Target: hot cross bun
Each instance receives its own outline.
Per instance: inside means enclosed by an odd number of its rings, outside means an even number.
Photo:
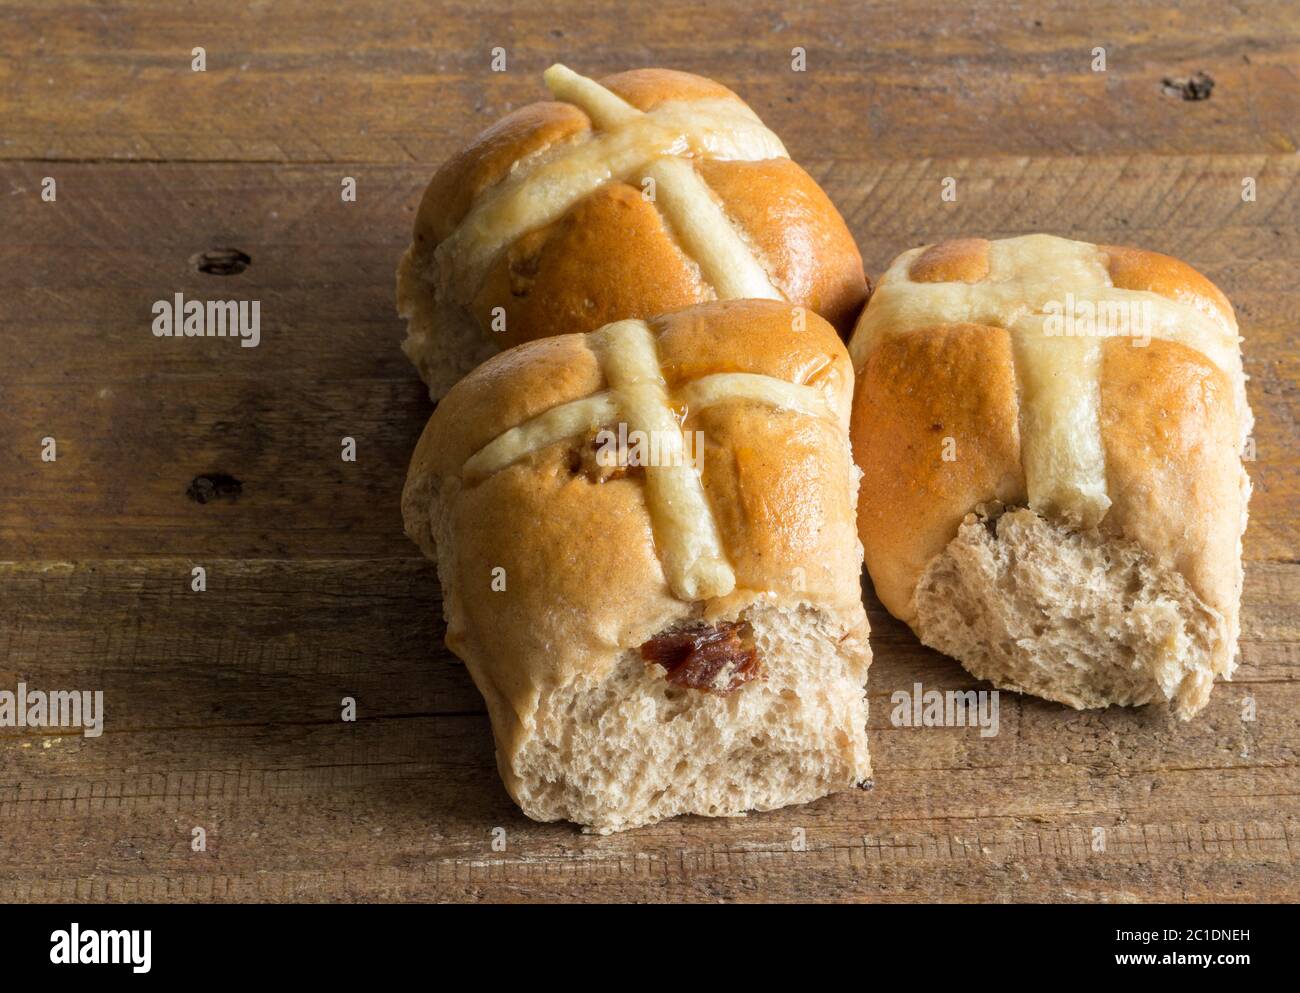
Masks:
[[[906,252],[892,263],[863,314],[849,346],[858,375],[852,427],[856,457],[865,474],[857,519],[868,568],[881,601],[926,643],[956,657],[977,677],[1081,708],[1168,700],[1184,718],[1205,707],[1215,675],[1229,677],[1235,664],[1242,573],[1241,550],[1250,485],[1240,457],[1252,424],[1233,308],[1212,282],[1183,262],[1152,252],[1034,235],[1003,240],[960,239]]]
[[[412,243],[398,270],[398,305],[409,326],[404,348],[437,399],[459,377],[495,351],[544,336],[590,331],[616,319],[646,317],[688,304],[716,299],[757,298],[784,300],[811,309],[847,334],[868,292],[860,255],[840,215],[816,182],[789,158],[780,140],[726,87],[697,75],[660,69],[633,70],[595,82],[556,65],[544,75],[554,100],[525,106],[498,121],[449,159],[431,180],[419,208]]]
[[[833,328],[814,314],[775,300],[706,303],[648,320],[621,320],[596,331],[527,342],[489,360],[451,389],[435,410],[414,454],[402,502],[407,531],[438,563],[449,647],[464,660],[490,711],[502,779],[526,814],[540,820],[568,819],[606,833],[680,814],[727,815],[806,801],[859,783],[869,776],[864,685],[870,657],[860,586],[861,554],[854,517],[858,480],[847,437],[853,377],[847,352]]]

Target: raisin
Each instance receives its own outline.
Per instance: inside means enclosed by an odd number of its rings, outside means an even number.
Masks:
[[[614,464],[602,464],[610,461],[610,453],[606,452],[604,461],[599,457],[604,447],[598,437],[598,432],[591,432],[579,446],[568,451],[567,458],[568,470],[572,476],[582,475],[591,483],[598,484],[642,474],[642,467],[638,465],[629,465],[626,449],[620,448],[613,454]]]
[[[704,690],[724,695],[732,692],[761,674],[752,628],[747,622],[726,622],[714,625],[699,623],[661,633],[640,646],[641,657],[649,664],[658,665],[666,670],[666,679],[671,684],[691,689]]]

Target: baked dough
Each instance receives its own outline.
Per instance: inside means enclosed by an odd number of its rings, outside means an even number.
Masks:
[[[412,243],[398,271],[398,307],[408,322],[406,349],[437,400],[452,382],[497,349],[548,335],[592,330],[616,319],[644,317],[693,302],[741,298],[786,300],[811,308],[847,333],[868,292],[860,256],[839,214],[814,181],[789,159],[782,143],[735,94],[706,78],[660,69],[634,70],[596,82],[556,64],[543,77],[556,102],[533,104],[514,112],[483,133],[439,170],[423,196]]]
[[[540,820],[568,819],[605,833],[684,813],[729,815],[804,801],[855,785],[869,776],[864,685],[870,656],[859,582],[861,555],[853,514],[858,484],[847,435],[853,379],[847,352],[829,323],[780,301],[732,301],[699,305],[646,321],[630,318],[589,333],[535,340],[496,356],[456,385],[437,406],[414,454],[402,501],[407,532],[438,563],[449,647],[464,660],[489,707],[502,779],[526,814]],[[728,631],[742,628],[757,654],[757,667],[725,666],[704,686],[674,684],[667,666],[648,662],[657,639],[687,631]],[[592,439],[600,428],[655,441],[654,465],[593,466]]]
[[[1215,675],[1229,676],[1235,664],[1242,573],[1240,551],[1250,484],[1238,455],[1251,428],[1236,322],[1229,302],[1213,284],[1183,262],[1152,252],[1031,235],[1003,240],[961,239],[910,251],[893,261],[863,314],[849,346],[859,378],[853,425],[855,454],[866,475],[858,522],[869,570],[882,603],[928,643],[957,657],[980,678],[1080,707],[1170,699],[1182,717],[1204,708]]]

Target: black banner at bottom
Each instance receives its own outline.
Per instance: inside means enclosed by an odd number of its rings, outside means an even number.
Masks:
[[[619,976],[647,981],[674,959],[698,979],[715,972],[731,981],[753,977],[770,980],[791,967],[820,976],[855,960],[865,982],[883,965],[916,971],[917,980],[938,979],[930,970],[991,979],[1026,978],[1026,968],[1076,980],[1101,976],[1166,977],[1183,983],[1194,974],[1229,983],[1255,971],[1284,969],[1294,955],[1290,907],[1153,905],[1121,906],[678,906],[664,907],[383,905],[236,905],[14,906],[1,906],[7,978],[86,980],[112,976],[129,981],[183,980],[203,983],[248,978],[330,982],[373,979],[392,969],[417,970],[432,979],[444,968],[497,968],[521,981],[531,968],[547,983],[557,980],[556,967],[590,977]]]

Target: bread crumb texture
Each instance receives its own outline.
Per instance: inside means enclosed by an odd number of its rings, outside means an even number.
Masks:
[[[1176,569],[1163,566],[1137,544],[1111,536],[1098,529],[1080,530],[1046,520],[1029,509],[984,505],[965,518],[952,542],[927,567],[916,589],[917,628],[923,643],[960,660],[970,673],[1003,689],[1033,694],[1080,709],[1168,701],[1180,718],[1189,719],[1206,706],[1216,674],[1230,676],[1234,661],[1215,649],[1226,634],[1226,619],[1197,596]],[[1226,671],[1216,672],[1216,658]]]
[[[527,815],[541,821],[567,819],[603,835],[681,815],[732,816],[806,802],[853,787],[870,776],[866,734],[867,704],[864,685],[869,656],[866,645],[846,635],[824,612],[759,604],[743,616],[752,626],[764,676],[727,695],[676,686],[665,679],[662,667],[646,663],[636,649],[624,653],[609,678],[577,681],[542,694],[534,732],[514,759],[511,780],[518,784],[516,799]]]

